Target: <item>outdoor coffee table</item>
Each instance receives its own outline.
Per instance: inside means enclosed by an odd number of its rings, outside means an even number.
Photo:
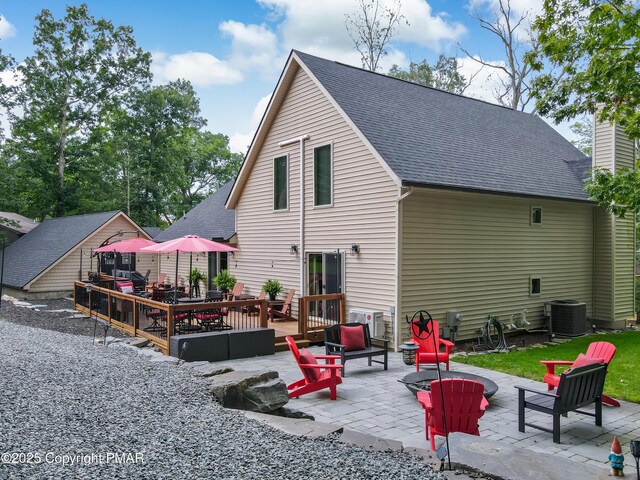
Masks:
[[[438,374],[436,369],[430,369],[409,374],[402,378],[402,383],[415,395],[422,390],[428,391],[430,388],[430,383],[438,378]],[[489,398],[495,394],[498,389],[498,385],[488,378],[477,375],[464,372],[454,371],[441,371],[441,379],[454,378],[460,378],[478,381],[484,385],[484,394],[485,398]]]

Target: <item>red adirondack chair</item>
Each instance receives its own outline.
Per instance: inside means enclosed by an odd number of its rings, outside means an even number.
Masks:
[[[294,320],[291,314],[291,303],[295,294],[295,289],[290,289],[288,294],[283,304],[276,304],[270,307],[269,308],[268,315],[271,320],[275,322],[277,318],[285,320]]]
[[[431,336],[435,336],[435,343],[438,347],[438,360],[446,364],[446,370],[449,370],[449,355],[454,346],[452,342],[439,338],[439,323],[434,320],[429,323],[432,327],[432,334],[422,339],[418,337],[415,327],[411,326],[411,330],[413,341],[420,347],[416,352],[415,360],[416,364],[416,371],[418,371],[421,364],[436,364],[436,356],[434,346],[434,340]],[[444,351],[441,350],[444,346]]]
[[[588,348],[586,354],[580,354],[576,360],[572,361],[561,361],[557,360],[541,361],[539,362],[546,366],[546,372],[542,380],[548,385],[548,390],[552,390],[559,385],[560,376],[555,374],[555,365],[566,366],[570,368],[576,368],[591,363],[604,363],[608,365],[614,356],[617,348],[612,344],[608,342],[592,342]],[[620,404],[617,400],[602,394],[602,403],[619,408]]]
[[[296,398],[302,395],[327,388],[330,388],[330,400],[336,400],[337,396],[337,385],[342,383],[340,372],[342,365],[333,363],[341,357],[334,355],[314,355],[305,349],[299,350],[292,337],[287,336],[286,341],[304,377],[303,379],[294,382],[287,386],[288,390],[292,390],[289,394],[289,398]],[[322,364],[318,364],[318,359],[326,360],[328,363]]]
[[[418,400],[425,410],[425,424],[426,438],[430,441],[432,450],[436,451],[434,435],[444,436],[452,432],[460,432],[479,436],[478,420],[482,417],[489,404],[484,397],[484,387],[482,383],[468,379],[452,378],[453,379],[434,380],[430,385],[430,391],[419,391],[417,395]],[[443,416],[442,401],[442,393],[444,393],[444,401],[446,416],[446,430]]]

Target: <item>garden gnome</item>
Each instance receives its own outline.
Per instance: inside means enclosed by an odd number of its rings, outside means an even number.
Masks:
[[[624,464],[624,456],[622,455],[622,451],[621,446],[616,436],[614,436],[609,456],[609,460],[611,464],[610,476],[624,476],[623,470]]]

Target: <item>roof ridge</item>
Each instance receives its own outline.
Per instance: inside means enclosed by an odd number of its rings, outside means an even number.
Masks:
[[[434,87],[420,84],[386,74],[372,71],[359,67],[358,67],[334,60],[330,60],[300,51],[301,50],[293,50],[294,52],[337,64],[346,67],[361,71],[364,73],[374,74],[385,78],[399,81],[408,84],[432,90],[438,92],[451,95],[465,99],[483,103],[492,106],[527,115],[538,116],[530,112],[527,112],[510,108],[503,105],[496,104],[488,101],[448,91]]]

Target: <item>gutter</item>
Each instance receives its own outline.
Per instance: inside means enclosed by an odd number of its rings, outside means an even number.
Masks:
[[[400,323],[401,292],[402,284],[401,251],[401,243],[403,219],[401,213],[401,201],[403,200],[413,193],[415,187],[411,186],[408,191],[398,196],[396,207],[396,216],[397,220],[396,231],[396,294],[395,309],[393,313],[392,323],[393,327],[392,333],[394,341],[394,350],[399,352],[401,330]],[[400,187],[400,192],[402,192],[402,187]]]

